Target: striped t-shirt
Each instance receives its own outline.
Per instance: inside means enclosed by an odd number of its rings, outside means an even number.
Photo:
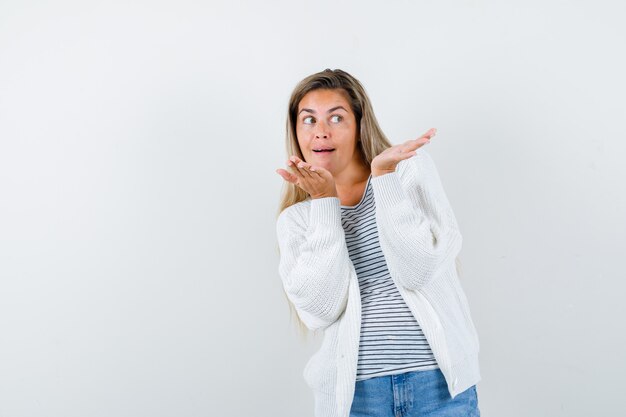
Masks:
[[[375,204],[370,175],[361,201],[355,206],[341,206],[342,222],[350,258],[355,268],[359,283],[362,308],[359,350],[357,368],[357,381],[379,376],[393,375],[411,371],[431,370],[439,367],[423,331],[404,301],[389,273],[384,256],[379,244],[375,213]]]

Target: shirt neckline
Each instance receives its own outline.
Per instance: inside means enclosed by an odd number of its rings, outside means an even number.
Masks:
[[[370,174],[367,181],[363,194],[361,197],[360,201],[355,205],[354,206],[340,205],[341,208],[346,209],[354,209],[359,207],[363,202],[367,193],[372,176],[371,174]]]

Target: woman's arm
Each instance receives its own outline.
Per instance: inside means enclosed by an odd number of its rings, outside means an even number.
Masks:
[[[402,181],[397,171],[371,178],[376,205],[376,218],[378,223],[380,244],[387,260],[388,268],[393,277],[397,277],[399,283],[409,289],[418,290],[436,277],[440,269],[451,265],[462,248],[462,238],[456,220],[442,185],[433,160],[429,154],[422,149],[414,155],[400,163],[405,164]],[[408,183],[408,187],[403,186],[403,182]]]
[[[278,218],[276,227],[280,253],[279,271],[285,291],[305,325],[312,330],[326,327],[336,321],[346,307],[349,281],[352,270],[352,266],[346,245],[344,232],[341,221],[340,201],[338,197],[312,198],[307,227],[305,219],[298,219],[297,214],[291,210],[285,209]]]

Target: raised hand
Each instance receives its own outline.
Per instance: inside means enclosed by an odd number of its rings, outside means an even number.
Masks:
[[[370,166],[371,166],[372,176],[374,177],[395,171],[397,164],[402,160],[410,158],[416,154],[415,150],[428,143],[430,143],[430,139],[436,134],[436,128],[431,128],[424,134],[417,139],[409,140],[401,144],[396,145],[386,149],[374,158]]]
[[[287,165],[293,169],[294,174],[284,169],[277,169],[276,172],[287,181],[298,186],[310,195],[312,199],[332,196],[336,197],[338,196],[335,184],[334,178],[329,171],[321,167],[312,165],[303,161],[293,154],[287,162]]]

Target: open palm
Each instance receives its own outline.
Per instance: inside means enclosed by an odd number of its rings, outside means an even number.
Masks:
[[[376,176],[395,171],[397,164],[401,161],[409,158],[415,155],[415,150],[430,142],[430,140],[436,133],[436,128],[431,128],[424,134],[417,139],[409,140],[401,144],[395,145],[386,149],[374,158],[371,164],[372,175]]]

